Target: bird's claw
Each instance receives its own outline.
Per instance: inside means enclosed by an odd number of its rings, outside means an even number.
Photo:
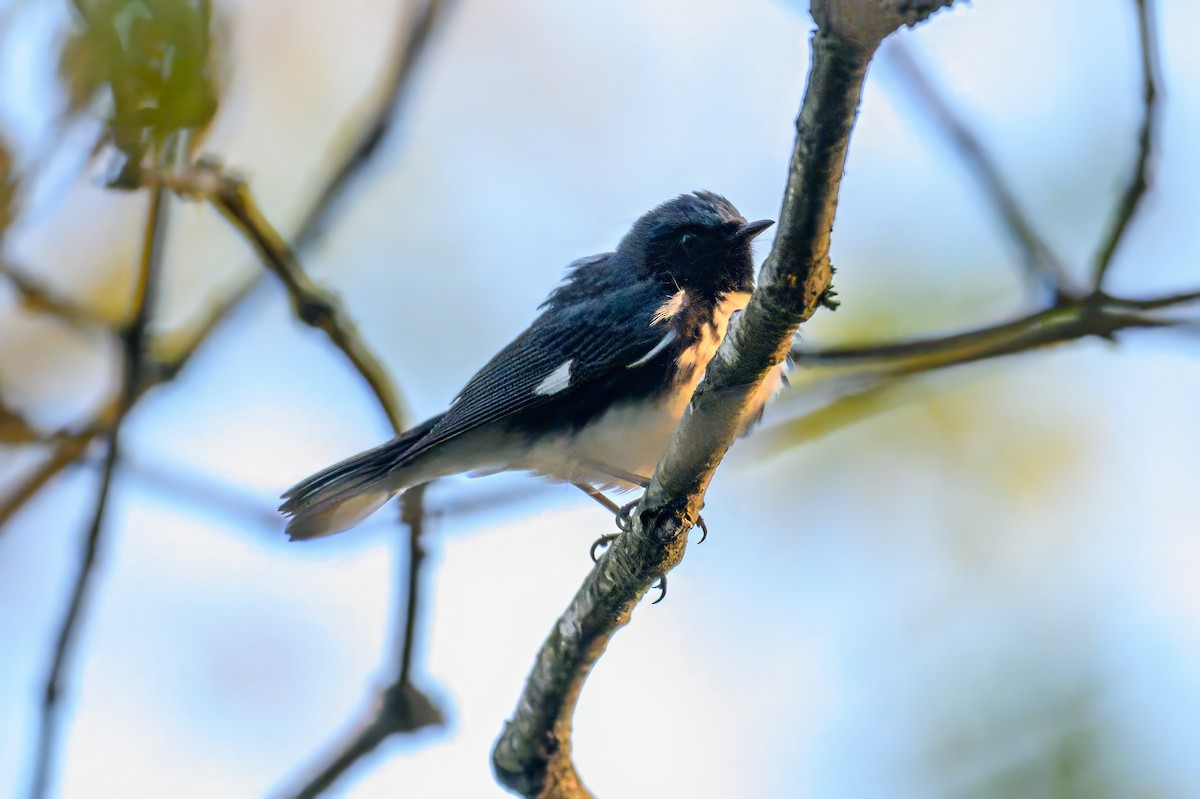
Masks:
[[[667,583],[666,576],[662,575],[658,579],[651,587],[653,589],[657,588],[660,592],[660,595],[657,599],[653,600],[651,604],[657,604],[663,600],[667,593]]]
[[[615,513],[615,524],[621,532],[631,532],[633,525],[633,513],[638,505],[638,501],[634,501],[623,506]],[[702,535],[698,543],[702,543],[706,540],[708,533],[708,528],[703,516],[698,515],[694,525],[701,529]],[[593,550],[600,545],[606,545],[614,536],[604,536],[593,546]]]
[[[616,513],[614,518],[617,527],[623,532],[630,532],[633,527],[633,514],[637,507],[640,501],[639,499],[622,506]]]
[[[590,555],[593,562],[597,562],[599,557],[598,552],[599,550],[607,548],[615,539],[619,537],[619,534],[607,534],[598,538],[591,546],[590,551]]]

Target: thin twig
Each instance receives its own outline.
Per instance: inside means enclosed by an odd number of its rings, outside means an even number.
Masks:
[[[1126,299],[1104,295],[1104,302],[1114,307],[1137,311],[1151,311],[1167,309],[1200,301],[1200,291],[1190,291],[1165,295],[1157,298],[1139,299]]]
[[[110,431],[117,414],[118,397],[78,431],[55,436],[50,457],[26,476],[14,490],[8,493],[0,504],[0,536],[6,532],[6,524],[16,513],[62,470],[75,463],[82,457],[93,440]],[[186,343],[176,351],[162,357],[153,353],[148,340],[143,359],[134,405],[150,390],[163,383],[171,381],[185,368],[208,337],[228,316],[237,303],[246,297],[251,287],[247,286],[229,296],[238,302],[220,304],[190,336]]]
[[[811,349],[799,346],[793,347],[790,356],[802,365],[843,366],[857,365],[866,362],[878,362],[889,363],[899,360],[934,355],[947,351],[964,349],[995,340],[1005,340],[1064,312],[1052,308],[1034,312],[1013,320],[960,333],[905,341]]]
[[[77,328],[109,324],[109,320],[102,319],[89,310],[55,294],[50,290],[37,283],[11,264],[0,261],[0,273],[15,289],[23,306],[32,311],[50,314]]]
[[[327,183],[301,224],[293,242],[297,250],[304,250],[321,236],[340,200],[372,159],[396,122],[399,109],[407,97],[413,74],[449,9],[449,0],[418,0],[411,4],[411,13],[402,19],[394,54],[394,62],[389,70],[383,95],[384,99],[375,109],[370,119]]]
[[[49,458],[27,475],[14,490],[8,493],[0,504],[0,536],[6,532],[6,523],[31,499],[62,470],[75,463],[84,455],[92,441],[110,430],[117,415],[118,398],[108,405],[90,421],[76,432],[57,435],[52,442],[53,447]],[[225,320],[234,306],[222,304],[207,317],[204,324],[192,332],[187,342],[176,351],[164,356],[155,355],[148,345],[144,354],[135,403],[150,390],[163,383],[173,380],[187,365],[213,330]],[[248,292],[248,288],[234,293],[240,301]]]
[[[960,333],[897,342],[820,348],[793,347],[791,355],[800,365],[830,367],[855,367],[865,364],[875,364],[894,372],[906,367],[906,363],[914,360],[931,363],[946,357],[954,358],[972,352],[988,357],[995,353],[1012,354],[1031,348],[1031,342],[1053,343],[1091,336],[1110,338],[1119,330],[1135,327],[1160,327],[1174,325],[1176,321],[1146,316],[1148,312],[1180,307],[1200,301],[1200,292],[1188,292],[1136,300],[1096,295],[1064,302],[1005,322]]]
[[[5,405],[2,394],[0,392],[0,446],[10,446],[43,442],[45,438],[23,414]]]
[[[353,324],[330,293],[317,286],[300,265],[293,250],[260,211],[244,181],[222,171],[210,162],[201,162],[191,171],[146,173],[141,177],[144,185],[167,188],[178,193],[211,202],[258,250],[264,264],[283,284],[292,303],[295,315],[303,322],[324,332],[335,346],[343,352],[367,383],[397,433],[404,430],[404,414],[384,367],[362,341]]]
[[[260,212],[245,183],[210,165],[199,164],[192,172],[146,174],[145,181],[212,202],[255,246],[269,269],[281,279],[293,303],[295,314],[304,322],[325,332],[367,382],[398,434],[405,423],[396,396],[381,364],[362,342],[349,319],[342,314],[332,296],[322,290],[304,273],[291,249]],[[399,645],[399,662],[396,679],[386,691],[372,718],[348,743],[337,749],[329,762],[296,794],[299,798],[317,796],[333,784],[340,776],[390,735],[413,731],[442,721],[440,711],[409,681],[420,587],[422,503],[423,490],[409,490],[403,502],[404,521],[409,529],[410,552],[405,617]]]
[[[917,99],[957,153],[992,205],[1021,255],[1026,274],[1056,294],[1066,292],[1069,287],[1069,276],[1061,260],[1038,233],[1024,212],[994,159],[980,139],[952,109],[908,48],[899,41],[892,41],[885,53],[912,94]]]
[[[15,488],[6,494],[0,505],[0,534],[4,531],[7,522],[58,473],[81,457],[95,434],[90,431],[81,435],[63,438],[54,444],[48,458],[24,477]]]
[[[397,684],[410,684],[413,655],[413,643],[416,639],[420,590],[420,573],[426,554],[423,544],[426,518],[425,499],[428,483],[408,489],[401,500],[401,520],[409,532],[408,540],[407,573],[405,583],[406,589],[401,602],[399,615],[403,620],[402,630],[397,640],[398,655]]]
[[[1114,210],[1113,218],[1094,258],[1094,288],[1101,289],[1117,250],[1149,187],[1149,170],[1155,142],[1158,113],[1156,79],[1157,71],[1156,38],[1154,33],[1149,0],[1134,0],[1137,15],[1142,85],[1143,114],[1138,136],[1138,152],[1130,179]]]
[[[363,144],[370,141],[378,142],[394,125],[394,118],[412,84],[413,70],[419,59],[401,53],[388,73],[388,86],[392,93],[381,95],[379,106],[357,141],[337,167],[331,180],[338,181],[342,187],[336,193],[323,188],[293,235],[296,252],[302,252],[317,239],[316,233],[323,224],[334,200],[345,195],[354,175],[361,174],[379,147]],[[156,369],[148,370],[147,381],[142,392],[160,383],[174,379],[209,339],[212,333],[241,306],[261,283],[264,272],[258,271],[216,304],[179,350],[158,362]],[[59,472],[80,456],[95,433],[89,432],[79,448],[60,446],[53,457],[0,505],[0,532],[6,521]],[[405,30],[398,40],[398,48],[414,47],[420,53],[426,51],[436,29],[432,22],[438,22],[445,17],[446,0],[426,5],[426,15],[419,17],[413,31],[424,31],[420,36],[410,36]],[[85,426],[87,431],[97,431],[103,427],[98,420]]]
[[[62,690],[61,682],[72,652],[76,629],[79,623],[103,538],[105,515],[120,454],[120,438],[122,425],[137,398],[149,324],[152,318],[165,241],[167,217],[166,193],[157,188],[151,194],[144,236],[140,266],[132,300],[133,317],[121,333],[123,348],[123,373],[115,417],[108,433],[107,447],[95,507],[85,541],[79,571],[73,584],[70,600],[57,637],[51,667],[45,684],[33,778],[30,793],[31,799],[43,799],[47,796],[57,743],[58,703]]]
[[[425,484],[407,490],[401,498],[402,519],[409,531],[406,589],[402,593],[399,616],[403,620],[397,627],[396,679],[382,693],[369,719],[341,745],[335,747],[322,766],[293,796],[297,799],[313,799],[327,790],[362,758],[371,752],[392,735],[411,732],[444,722],[441,712],[420,692],[413,687],[411,680],[413,644],[416,639],[421,568],[425,554],[422,544],[426,515],[424,508]]]
[[[879,404],[870,399],[908,378],[987,360],[995,360],[1090,337],[1114,340],[1120,331],[1136,329],[1181,328],[1192,323],[1188,320],[1155,317],[1143,312],[1121,311],[1115,306],[1089,312],[1078,306],[1071,311],[1032,315],[1005,327],[1001,335],[992,335],[988,327],[966,334],[868,347],[799,351],[800,366],[833,367],[836,371],[803,384],[788,400],[794,403],[808,397],[831,396],[829,403],[795,417],[785,419],[756,435],[760,452],[776,455],[821,435],[826,435],[879,410]],[[1168,308],[1184,304],[1176,301]]]

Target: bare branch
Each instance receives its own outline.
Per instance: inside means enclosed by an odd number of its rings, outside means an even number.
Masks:
[[[221,171],[212,162],[200,162],[192,171],[145,173],[140,177],[144,185],[161,187],[212,203],[257,249],[266,267],[281,280],[292,302],[294,312],[301,321],[326,333],[334,345],[343,352],[368,384],[397,433],[404,430],[404,416],[395,392],[383,367],[361,340],[353,324],[340,308],[333,296],[316,285],[299,264],[294,252],[260,211],[244,181]]]
[[[797,327],[814,313],[830,284],[829,240],[842,173],[867,67],[878,43],[889,31],[928,15],[949,2],[918,3],[869,0],[813,2],[818,29],[812,40],[812,67],[797,124],[797,132],[776,240],[746,311],[735,319],[633,516],[631,531],[619,537],[605,552],[543,644],[512,719],[506,725],[493,753],[494,770],[505,787],[527,797],[588,797],[571,761],[570,722],[586,677],[616,631],[629,621],[632,610],[654,581],[680,562],[710,478],[740,428],[745,405],[769,370],[785,357]]]
[[[120,454],[121,427],[138,396],[149,325],[152,317],[165,240],[167,216],[166,197],[164,190],[156,189],[151,193],[138,277],[132,301],[133,318],[121,332],[123,348],[123,373],[115,417],[108,435],[108,444],[92,519],[85,539],[79,571],[74,582],[67,610],[59,629],[52,662],[45,685],[33,777],[30,793],[31,799],[44,799],[48,794],[57,743],[58,703],[62,690],[61,681],[71,655],[76,631],[91,582],[103,537],[105,515]]]
[[[413,643],[416,638],[416,631],[420,593],[420,573],[426,554],[423,544],[426,518],[425,495],[429,484],[423,484],[407,490],[401,500],[401,521],[409,530],[409,546],[406,561],[408,571],[405,583],[406,591],[400,606],[400,616],[404,621],[397,639],[398,663],[396,684],[401,685],[409,684],[412,671]]]
[[[0,396],[0,446],[8,446],[37,443],[44,439],[32,424],[19,412],[9,407],[5,404],[2,396]]]
[[[43,463],[26,475],[13,490],[7,493],[0,505],[0,534],[4,531],[5,525],[14,514],[63,469],[80,458],[94,436],[90,431],[86,434],[61,439],[54,446],[49,457]]]
[[[1115,307],[1138,311],[1152,311],[1165,309],[1200,301],[1200,291],[1177,293],[1156,298],[1138,300],[1104,296],[1102,301]]]
[[[1116,331],[1128,328],[1173,326],[1177,321],[1148,316],[1147,312],[1183,306],[1200,300],[1200,293],[1182,293],[1141,300],[1132,300],[1096,295],[1065,301],[1047,309],[1034,312],[1010,321],[955,334],[899,342],[816,349],[794,347],[790,353],[798,363],[809,366],[840,367],[876,364],[893,373],[907,370],[913,361],[919,362],[921,371],[939,366],[946,359],[953,363],[1025,351],[1034,347],[1092,336],[1110,339]]]
[[[1132,175],[1116,207],[1107,233],[1100,245],[1094,260],[1094,288],[1100,290],[1118,248],[1148,189],[1150,164],[1155,142],[1158,112],[1156,81],[1157,69],[1157,40],[1154,34],[1149,0],[1134,0],[1137,14],[1142,82],[1143,115],[1138,135],[1138,151]]]
[[[379,108],[352,148],[334,171],[332,180],[342,184],[337,191],[322,189],[293,237],[297,251],[302,251],[316,240],[316,233],[336,199],[345,196],[352,182],[348,176],[360,174],[378,151],[376,145],[395,124],[395,116],[412,84],[415,67],[445,16],[447,1],[427,2],[411,27],[402,28],[397,41],[397,56],[387,76],[388,93],[381,95]],[[264,273],[259,272],[243,283],[214,305],[210,312],[177,350],[164,354],[152,368],[146,368],[139,397],[155,385],[172,380],[182,371],[215,330],[249,297],[261,282]],[[100,421],[103,414],[86,427],[79,441],[59,443],[50,459],[33,473],[0,504],[0,527],[61,470],[79,458],[96,433],[108,426]]]
[[[359,338],[351,322],[342,314],[333,297],[316,286],[298,264],[295,255],[257,208],[245,183],[203,163],[191,172],[144,175],[144,181],[211,202],[255,245],[268,268],[284,282],[298,319],[324,331],[338,348],[343,351],[374,392],[397,433],[403,430],[404,420],[395,395],[381,365]],[[420,586],[420,568],[423,557],[420,539],[423,523],[422,490],[407,492],[402,509],[409,532],[409,570],[405,617],[400,640],[397,678],[385,692],[371,720],[347,743],[337,749],[328,763],[298,792],[297,797],[315,797],[331,786],[340,776],[392,734],[410,732],[442,721],[439,710],[409,681]]]
[[[109,324],[109,320],[101,319],[89,310],[59,296],[37,283],[11,264],[0,261],[0,273],[15,289],[23,306],[32,311],[50,314],[77,328]]]
[[[401,606],[402,624],[398,625],[396,678],[380,697],[368,721],[349,737],[346,742],[335,747],[323,766],[293,796],[297,799],[313,799],[328,789],[362,758],[374,750],[390,736],[414,731],[444,722],[441,713],[425,696],[411,685],[411,667],[413,643],[416,639],[417,610],[420,593],[420,579],[421,564],[425,555],[422,544],[425,523],[424,498],[426,486],[422,485],[407,490],[402,498],[402,519],[409,530],[408,574],[407,587]]]
[[[293,240],[295,248],[299,251],[304,250],[319,238],[338,202],[372,159],[395,123],[398,111],[406,98],[416,68],[449,10],[450,2],[446,0],[417,0],[411,4],[411,14],[403,19],[398,34],[398,43],[394,53],[394,62],[388,74],[383,103],[379,104],[353,146],[337,168],[305,218]]]
[[[248,296],[259,281],[258,277],[244,284],[218,304],[191,337],[177,352],[152,364],[143,358],[145,327],[133,323],[122,338],[128,342],[138,339],[138,362],[125,382],[117,408],[108,408],[78,434],[59,438],[49,459],[26,478],[0,505],[0,527],[62,469],[82,457],[93,437],[108,429],[110,438],[95,521],[70,608],[62,630],[53,669],[47,685],[46,714],[32,794],[36,797],[45,793],[52,753],[58,685],[95,560],[95,551],[101,537],[103,511],[118,456],[117,435],[127,412],[141,395],[154,385],[174,378],[213,331]],[[383,139],[408,86],[415,65],[432,34],[445,2],[431,0],[416,14],[414,24],[401,40],[397,64],[393,67],[381,105],[368,128],[334,174],[329,186],[321,191],[295,236],[298,248],[311,242],[326,213],[337,198],[345,195],[351,178],[361,173]],[[348,352],[368,380],[396,429],[403,424],[399,408],[371,356]],[[16,283],[26,302],[35,301],[69,319],[81,316],[29,285]],[[268,227],[258,227],[256,244],[269,247],[276,256],[289,251],[277,234]],[[242,212],[242,221],[253,221],[257,210],[251,205],[234,205],[229,212]],[[328,316],[319,294],[309,294],[309,308],[318,315]],[[280,276],[295,289],[303,289],[303,275],[294,271]],[[415,707],[428,701],[406,684],[407,702]],[[348,339],[350,332],[331,321],[330,337]],[[161,190],[154,190],[156,209],[160,206]],[[149,302],[134,305],[149,314]],[[277,257],[277,264],[286,269],[288,262]]]
[[[949,105],[909,49],[898,41],[890,43],[885,53],[913,95],[917,99],[957,153],[990,202],[1021,255],[1026,274],[1054,293],[1064,293],[1069,287],[1069,276],[1062,262],[1036,230],[1022,209],[999,167],[980,139]]]
[[[798,396],[830,396],[832,400],[816,409],[782,421],[755,436],[763,453],[777,454],[857,422],[887,407],[880,397],[905,379],[962,365],[1005,357],[1093,336],[1113,340],[1123,330],[1143,328],[1182,327],[1189,321],[1118,310],[1115,304],[1091,314],[1075,312],[1031,315],[1008,325],[948,337],[877,346],[802,352],[812,365],[833,367],[838,371],[811,381],[801,388]],[[842,369],[864,363],[873,365],[871,369]],[[1188,301],[1174,299],[1166,307],[1178,307]],[[1001,336],[993,332],[1005,328]],[[961,346],[971,338],[971,346]],[[1029,322],[1027,327],[1016,322]]]

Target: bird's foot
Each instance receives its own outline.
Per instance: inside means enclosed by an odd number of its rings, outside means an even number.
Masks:
[[[595,562],[599,559],[598,551],[605,549],[615,540],[619,537],[619,534],[607,534],[600,537],[591,545],[590,552],[591,559]]]
[[[621,506],[614,515],[616,525],[621,532],[631,532],[633,525],[633,514],[641,500],[639,499]]]
[[[667,580],[665,575],[661,575],[658,579],[651,587],[651,589],[657,589],[661,592],[657,599],[653,600],[651,604],[657,604],[664,599],[667,593]]]
[[[618,528],[623,532],[628,532],[632,530],[633,524],[633,514],[637,507],[640,500],[629,503],[621,507],[615,514],[615,522]],[[702,543],[706,540],[708,533],[707,525],[702,515],[698,515],[694,526],[701,528],[702,535],[700,539],[697,543]]]

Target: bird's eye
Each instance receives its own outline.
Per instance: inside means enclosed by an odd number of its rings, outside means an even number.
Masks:
[[[696,242],[696,238],[693,234],[685,233],[678,239],[678,248],[684,251],[692,250]]]

